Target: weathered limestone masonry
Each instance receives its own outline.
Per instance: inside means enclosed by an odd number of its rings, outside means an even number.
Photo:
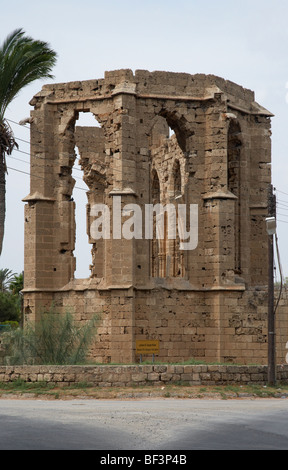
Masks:
[[[73,309],[76,321],[83,322],[97,314],[102,316],[90,356],[96,361],[107,363],[130,363],[140,359],[135,354],[135,342],[139,339],[160,339],[159,361],[182,361],[194,357],[201,360],[267,364],[267,238],[265,224],[271,160],[270,123],[271,114],[254,101],[254,93],[216,76],[158,72],[119,70],[105,73],[105,79],[47,85],[31,100],[31,184],[30,193],[25,199],[25,274],[24,301],[25,321],[37,319],[43,307],[48,307],[53,302],[60,312]],[[179,237],[169,240],[166,217],[163,239],[148,239],[143,232],[135,237],[113,237],[115,219],[112,209],[119,200],[122,208],[127,204],[137,204],[144,215],[146,204],[171,204],[177,209],[179,204],[198,205],[198,246],[192,250],[181,250]],[[91,250],[91,278],[75,280],[75,204],[72,197],[75,181],[71,175],[76,156],[75,145],[79,150],[84,180],[89,188],[87,195],[87,232]],[[93,208],[97,204],[102,204],[111,211],[110,238],[96,239],[91,227],[98,220]],[[79,114],[89,112],[94,115],[100,127],[76,127]],[[282,337],[277,349],[279,360],[283,361],[288,326],[279,316]],[[122,215],[122,224],[128,221],[127,212]]]
[[[100,387],[127,387],[137,385],[152,385],[157,386],[173,384],[193,385],[252,384],[267,384],[267,366],[261,365],[250,366],[246,365],[180,365],[164,364],[162,365],[135,365],[71,366],[0,366],[0,382],[5,383],[19,380],[27,382],[48,382],[60,386],[72,386],[80,383]],[[284,384],[288,382],[288,364],[277,367],[277,382]]]

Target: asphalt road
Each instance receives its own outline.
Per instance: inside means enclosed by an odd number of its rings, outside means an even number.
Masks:
[[[197,399],[98,400],[93,399],[73,400],[41,400],[29,399],[21,400],[1,399],[0,404],[0,450],[106,450],[115,451],[120,450],[175,451],[184,450],[288,450],[288,399],[215,400]]]

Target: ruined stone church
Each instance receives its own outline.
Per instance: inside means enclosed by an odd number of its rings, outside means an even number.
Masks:
[[[44,309],[53,303],[59,312],[71,311],[79,324],[99,314],[99,325],[90,352],[92,360],[105,363],[130,363],[139,361],[135,348],[136,340],[159,339],[159,361],[184,361],[194,358],[201,361],[249,363],[267,363],[267,282],[268,270],[266,226],[268,191],[271,181],[271,113],[256,102],[252,91],[213,75],[125,70],[105,72],[105,78],[47,85],[31,99],[31,183],[29,195],[25,197],[25,262],[24,309],[25,321],[35,321]],[[74,180],[72,171],[76,156],[75,147],[79,150],[83,178],[89,189],[87,193],[87,242],[91,247],[90,278],[75,279],[75,203],[73,199]],[[174,226],[180,227],[178,211],[181,207],[197,209],[186,218],[181,230],[169,237],[170,221],[165,211],[160,231],[153,209],[154,205],[175,209]],[[94,114],[100,127],[78,127],[77,122],[81,112]],[[141,231],[131,225],[131,212],[121,209],[137,207],[142,215]],[[197,231],[197,243],[183,250],[183,234],[191,234],[191,224]],[[106,209],[111,216],[101,235],[99,214],[94,207]],[[152,207],[152,221],[148,237],[145,231],[145,210]],[[116,219],[115,210],[117,202],[119,211],[117,217],[120,228],[115,236]],[[130,235],[122,230],[130,219]]]

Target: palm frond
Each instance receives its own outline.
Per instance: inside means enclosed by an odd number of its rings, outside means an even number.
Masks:
[[[38,79],[53,78],[51,71],[55,64],[57,55],[46,42],[35,40],[25,34],[20,27],[6,37],[0,48],[0,254],[1,256],[3,242],[6,210],[5,205],[6,182],[5,177],[7,169],[5,156],[11,154],[14,147],[18,147],[11,128],[5,119],[5,113],[8,106],[12,101],[24,87]]]
[[[23,29],[17,29],[8,36],[0,48],[0,121],[3,120],[6,109],[13,99],[18,95],[19,91],[27,85],[38,79],[49,78],[53,78],[51,72],[56,62],[57,54],[52,50],[47,42],[35,40],[25,35]]]
[[[15,273],[14,273],[10,270],[7,268],[3,269],[0,269],[0,291],[7,291],[9,287],[10,284],[15,277]]]
[[[6,120],[5,119],[1,121],[0,122],[0,162],[4,167],[4,171],[7,172],[5,154],[10,155],[15,147],[18,148],[18,145],[16,141],[12,130],[10,126]]]

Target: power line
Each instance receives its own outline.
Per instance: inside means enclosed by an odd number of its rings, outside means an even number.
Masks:
[[[26,172],[25,171],[10,167],[11,166],[7,166],[7,170],[8,169],[21,173],[25,174],[30,176],[30,173]],[[44,179],[44,178],[38,175],[35,175],[35,177],[39,178]]]
[[[11,166],[7,166],[8,169],[21,173],[25,174],[29,176],[31,176],[29,172],[25,172],[25,171],[10,167]],[[75,186],[74,189],[77,189],[82,190],[86,192],[87,192],[87,189]],[[37,175],[33,175],[33,177],[39,178],[44,180],[45,179],[41,176]]]
[[[46,160],[51,160],[55,161],[55,159],[45,157],[38,155],[32,154],[16,148],[13,150],[15,150],[24,154],[35,157],[36,158],[41,158]],[[25,125],[19,124],[19,122],[6,118],[6,120],[15,124],[21,127],[25,127],[30,130],[30,128]],[[31,144],[31,142],[25,140],[20,138],[15,137],[15,141],[19,140],[24,142],[28,144]],[[120,174],[121,172],[122,171],[115,168],[114,167],[113,172],[117,172],[117,170]],[[39,142],[39,144],[35,143],[32,145],[36,145],[43,149],[43,148]],[[37,131],[41,134],[43,134],[46,132],[42,131]],[[80,157],[76,156],[76,160],[80,160],[81,156]],[[75,168],[78,171],[82,171],[81,169]],[[95,150],[98,150],[97,146],[96,148],[95,146]],[[98,122],[96,118],[95,117],[95,121]],[[97,126],[95,126],[95,128],[100,128]],[[86,126],[79,126],[82,127],[88,127]],[[74,146],[77,147],[77,145]],[[115,160],[115,155],[114,158]]]
[[[22,153],[31,157],[32,156],[37,159],[41,159],[47,161],[51,161],[55,162],[56,160],[52,158],[48,158],[45,156],[38,155],[34,154],[15,148],[14,150],[18,152]],[[72,168],[77,171],[83,172],[83,170],[74,166]],[[122,173],[121,170],[117,169],[118,168],[113,168],[113,172],[117,172]],[[80,155],[80,158],[76,155],[75,157],[75,161],[80,161],[81,157]],[[106,165],[105,164],[106,168],[110,168]]]
[[[288,196],[288,193],[281,191],[275,188],[276,192],[279,192],[280,193]]]
[[[278,215],[286,217],[288,217],[288,215],[286,214],[278,213]]]
[[[19,152],[27,155],[32,156],[37,159],[51,160],[55,161],[55,159],[44,157],[40,155],[31,154],[22,150],[18,149],[14,149]],[[285,204],[279,204],[277,198],[276,202],[280,209],[285,211],[287,206],[287,211],[288,209],[288,201],[279,199],[279,202],[287,203],[287,205]],[[7,117],[7,121],[30,130],[30,127],[24,124],[18,124],[20,123],[8,118]],[[288,196],[288,193],[280,190],[276,188],[274,188],[275,192],[278,193]],[[30,142],[20,138],[15,137],[15,139],[21,141],[25,143],[30,144]],[[79,168],[75,167],[73,167],[73,171],[74,170],[82,172],[83,170]],[[113,172],[117,172],[121,173],[121,170],[117,169],[118,168],[113,168]],[[287,215],[279,213],[279,215],[286,217],[287,217]],[[80,158],[76,156],[75,160],[80,160],[81,156],[80,157]],[[283,222],[286,223],[285,221],[279,220],[279,222]],[[41,143],[37,145],[41,146]],[[96,146],[94,150],[97,150]],[[79,179],[83,178],[79,178],[75,177],[75,178]],[[79,189],[84,189],[82,188],[76,188]],[[45,133],[40,131],[40,133]]]
[[[9,160],[10,158],[26,164],[30,165],[30,162],[20,159],[16,157],[14,157],[10,155],[8,155]],[[73,178],[83,181],[83,178],[75,176],[73,176]],[[40,168],[43,168],[43,165],[39,165],[35,164],[32,166],[36,166]],[[73,170],[76,170],[83,171],[77,168],[73,168]],[[29,173],[30,175],[31,177],[31,173]]]
[[[24,124],[18,124],[20,123],[13,120],[6,118],[5,119],[9,122],[11,122],[23,128],[25,128],[29,130],[31,129],[26,125]]]
[[[277,203],[277,205],[280,209],[281,210],[288,210],[288,205],[280,203]]]
[[[288,200],[285,200],[277,198],[277,201],[280,201],[282,203],[287,203],[288,205]]]
[[[16,151],[29,156],[32,156],[37,159],[48,160],[55,161],[55,160],[50,158],[48,159],[45,157],[44,157],[37,155],[32,155],[29,153],[16,148]],[[73,166],[73,170],[74,170],[82,172],[83,171],[79,168]],[[76,156],[75,160],[79,160],[78,156],[77,158]],[[30,164],[30,162],[25,162],[28,163]],[[38,165],[36,166],[40,166],[42,165]]]
[[[17,141],[20,141],[26,143],[30,145],[31,142],[20,138],[19,137],[15,137],[16,142]]]

